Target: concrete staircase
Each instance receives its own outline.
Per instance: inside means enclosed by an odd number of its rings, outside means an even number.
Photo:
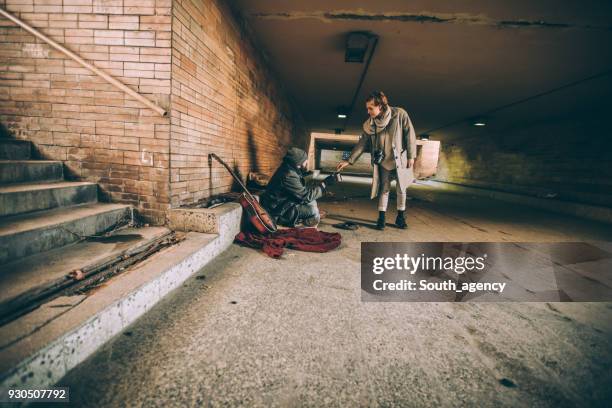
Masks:
[[[133,219],[133,211],[129,205],[98,202],[96,183],[64,181],[63,166],[59,161],[32,160],[30,142],[4,138],[0,136],[0,395],[5,395],[9,388],[34,389],[50,387],[69,371],[145,313],[167,294],[176,289],[232,244],[242,222],[242,207],[236,203],[227,203],[215,208],[175,209],[169,216],[168,224],[172,230],[159,226],[127,226],[108,235],[103,233]],[[93,275],[94,285],[85,291],[56,289],[65,283],[87,286],[89,277],[74,283],[72,272],[93,270],[100,265],[108,265],[120,259],[127,262],[154,247],[161,241],[167,245],[114,274],[108,274],[102,277]]]
[[[97,184],[88,182],[73,182],[64,180],[63,165],[60,161],[32,160],[32,147],[29,141],[0,138],[0,274],[3,265],[21,258],[57,248],[78,241],[84,236],[100,234],[118,225],[132,220],[132,210],[129,205],[105,203],[98,202]]]

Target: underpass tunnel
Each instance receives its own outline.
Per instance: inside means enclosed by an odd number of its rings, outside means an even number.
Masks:
[[[597,0],[307,0],[0,0],[0,403],[34,404],[31,390],[66,392],[71,406],[436,407],[612,407],[612,46],[612,2]],[[344,165],[360,142],[372,137],[366,102],[373,92],[386,94],[392,114],[375,118],[388,133],[402,117],[401,148],[385,138],[384,147],[371,145],[335,179],[337,166]],[[484,270],[457,270],[457,261],[480,261]],[[434,288],[411,292],[407,280],[420,278]],[[416,272],[420,261],[447,265]],[[471,289],[434,287],[447,282]],[[6,399],[10,389],[26,399]]]
[[[349,152],[362,133],[362,124],[367,117],[364,102],[367,95],[376,90],[384,90],[392,106],[404,107],[413,122],[419,145],[418,165],[427,167],[415,178],[429,180],[440,188],[486,189],[532,197],[547,197],[560,203],[571,203],[608,208],[612,205],[610,160],[612,149],[607,121],[612,91],[612,52],[608,46],[611,8],[597,1],[580,8],[570,3],[535,2],[530,5],[510,6],[498,2],[438,3],[385,1],[373,5],[366,2],[321,2],[238,0],[233,3],[238,12],[250,25],[270,64],[295,102],[310,140],[298,142],[311,153],[309,169],[326,173]],[[366,176],[369,156],[366,152],[356,165],[344,171]],[[352,136],[354,141],[322,139],[322,134]]]

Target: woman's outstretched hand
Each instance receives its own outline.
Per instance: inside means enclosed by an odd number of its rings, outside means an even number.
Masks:
[[[341,171],[347,166],[350,164],[348,161],[342,160],[337,164],[336,169],[337,172]]]

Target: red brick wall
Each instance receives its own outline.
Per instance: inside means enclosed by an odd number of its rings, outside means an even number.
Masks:
[[[250,170],[271,173],[279,164],[285,148],[292,140],[294,125],[289,103],[285,99],[279,85],[268,70],[255,48],[251,36],[239,19],[235,17],[222,0],[173,0],[172,82],[171,151],[171,201],[173,206],[194,202],[212,194],[227,191],[233,183],[231,177],[217,162],[213,162],[212,175],[207,160],[208,152],[214,152],[244,175]]]
[[[132,204],[152,223],[163,222],[165,209],[169,206],[169,118],[164,118],[141,104],[6,19],[0,18],[0,120],[15,137],[32,141],[42,157],[64,161],[72,176],[99,183],[102,191],[110,200]],[[170,48],[171,0],[0,0],[2,7],[161,106],[169,107],[171,57]]]
[[[132,204],[149,222],[164,223],[166,210],[229,189],[232,183],[227,173],[215,162],[211,176],[206,155],[213,151],[246,174],[250,170],[271,172],[278,163],[284,147],[290,143],[293,127],[288,106],[279,87],[261,59],[244,27],[221,0],[117,0],[0,0],[2,7],[171,112],[166,118],[162,117],[4,18],[0,18],[0,121],[14,137],[32,141],[42,157],[64,161],[73,177],[99,183],[103,193],[112,201]]]

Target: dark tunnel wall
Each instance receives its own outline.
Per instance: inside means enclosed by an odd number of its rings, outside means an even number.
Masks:
[[[573,114],[556,116],[544,120],[519,124],[508,130],[498,132],[486,130],[477,135],[460,136],[442,143],[437,179],[449,182],[560,199],[608,206],[612,206],[612,177],[610,129],[606,116],[607,106],[602,104],[599,111],[591,111],[578,115]]]

